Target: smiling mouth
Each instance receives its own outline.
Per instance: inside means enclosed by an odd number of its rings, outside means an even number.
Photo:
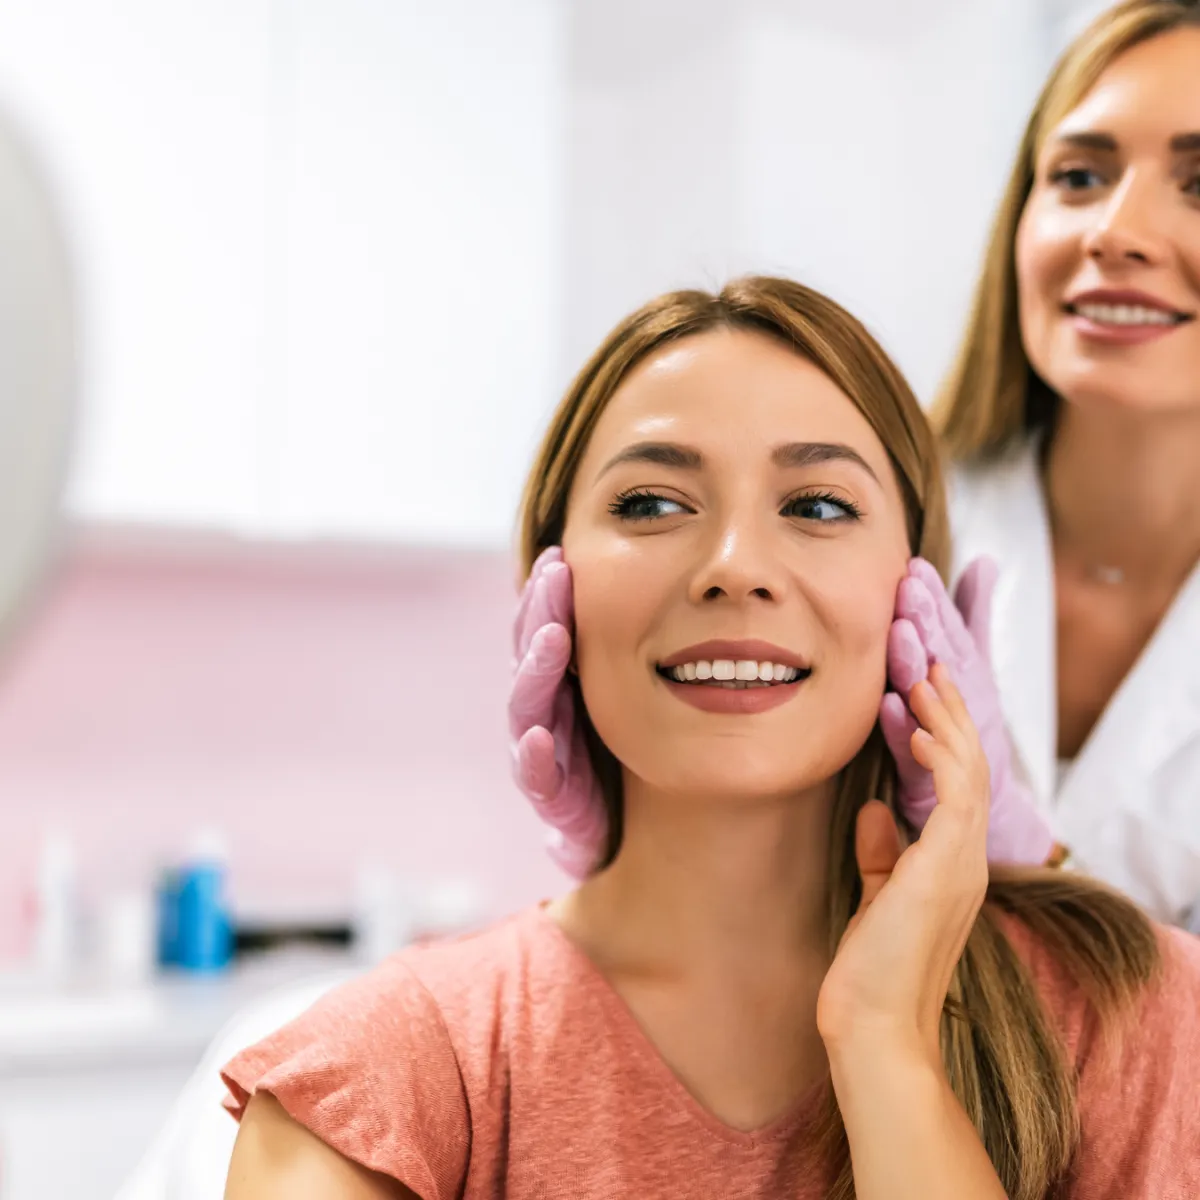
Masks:
[[[1140,304],[1122,304],[1087,302],[1064,304],[1064,311],[1071,315],[1080,316],[1096,324],[1131,328],[1148,327],[1173,327],[1194,319],[1194,314],[1172,311]]]
[[[802,668],[766,661],[718,659],[714,660],[699,660],[669,667],[657,666],[656,672],[671,683],[736,690],[775,688],[803,681],[812,674],[811,668]]]

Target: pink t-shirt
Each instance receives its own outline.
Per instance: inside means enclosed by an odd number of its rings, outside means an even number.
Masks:
[[[537,907],[464,940],[407,951],[329,995],[296,1020],[236,1057],[223,1071],[236,1117],[256,1089],[272,1093],[292,1117],[351,1160],[400,1181],[425,1200],[656,1197],[693,1195],[734,1200],[818,1200],[827,1193],[829,1172],[810,1149],[821,1088],[802,1098],[791,1113],[753,1134],[730,1129],[700,1106],[660,1058],[619,996],[543,910]],[[1118,1059],[1105,1057],[1083,996],[1015,921],[1010,935],[1026,962],[1078,1068],[1083,1138],[1068,1200],[1196,1200],[1200,1195],[1200,941],[1178,931],[1160,931],[1165,971],[1160,985],[1146,995]]]

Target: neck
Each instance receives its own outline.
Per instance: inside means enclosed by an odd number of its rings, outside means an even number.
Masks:
[[[1056,555],[1087,570],[1114,569],[1135,583],[1179,589],[1200,556],[1200,413],[1166,417],[1086,411],[1064,401],[1045,459],[1044,483]]]
[[[570,920],[598,957],[681,975],[712,969],[719,973],[804,968],[827,961],[827,858],[834,780],[804,794],[762,801],[742,796],[698,799],[664,794],[627,775],[622,848],[613,864],[574,893]]]

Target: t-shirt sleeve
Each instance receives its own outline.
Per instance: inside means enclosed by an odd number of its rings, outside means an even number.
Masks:
[[[1139,1002],[1119,1041],[1107,1046],[1091,1021],[1083,1028],[1078,1049],[1081,1142],[1071,1185],[1066,1192],[1070,1200],[1194,1200],[1200,1196],[1200,939],[1179,930],[1162,929],[1159,938],[1163,961],[1162,976]]]
[[[239,1121],[251,1096],[258,1091],[270,1093],[293,1118],[346,1158],[403,1183],[424,1200],[454,1200],[460,1195],[467,1168],[470,1140],[470,1117],[461,1074],[438,1004],[406,964],[396,958],[330,993],[302,1015],[236,1056],[221,1072],[230,1095],[225,1103]]]

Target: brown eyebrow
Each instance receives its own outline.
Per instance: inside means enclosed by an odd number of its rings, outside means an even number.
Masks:
[[[703,456],[692,448],[673,443],[657,442],[642,442],[630,445],[616,455],[605,464],[597,474],[597,480],[616,466],[627,463],[646,463],[687,470],[699,470],[703,465]]]
[[[647,463],[685,470],[700,470],[704,464],[703,456],[693,448],[674,443],[660,442],[643,442],[630,445],[609,460],[597,474],[597,480],[618,465],[629,463]],[[772,460],[778,467],[789,468],[806,467],[833,461],[848,462],[863,469],[879,484],[878,476],[857,451],[842,443],[808,442],[779,445],[772,453]]]
[[[1118,142],[1113,135],[1099,131],[1080,131],[1059,135],[1055,140],[1060,143],[1106,153],[1115,153],[1118,149]],[[1174,153],[1185,153],[1200,150],[1200,131],[1180,133],[1170,138],[1169,147]]]
[[[772,455],[773,461],[780,467],[805,467],[831,461],[839,461],[848,462],[863,469],[878,483],[880,482],[875,472],[860,454],[849,446],[841,443],[790,443],[776,448]]]
[[[1118,144],[1114,136],[1105,132],[1083,131],[1060,134],[1054,140],[1061,144],[1108,153],[1115,153],[1118,149]]]

